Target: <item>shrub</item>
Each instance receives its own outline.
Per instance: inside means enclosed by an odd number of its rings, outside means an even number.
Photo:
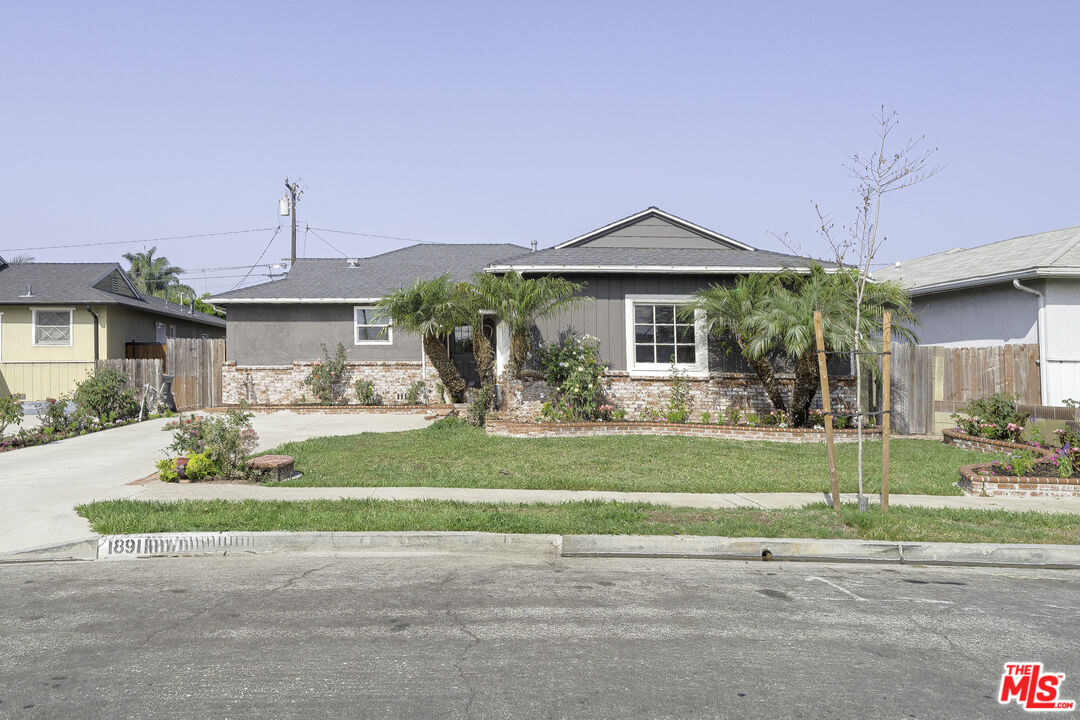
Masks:
[[[418,405],[427,404],[428,387],[426,382],[422,380],[418,380],[407,388],[405,395],[406,403],[410,405]]]
[[[358,403],[363,406],[375,406],[381,404],[381,399],[375,391],[373,381],[360,378],[355,381],[355,388],[358,399]]]
[[[219,471],[216,465],[210,457],[208,453],[196,453],[189,456],[185,471],[186,477],[191,480],[200,480],[217,476]]]
[[[176,482],[179,478],[175,460],[167,457],[160,460],[156,463],[159,479],[164,482]]]
[[[478,389],[474,392],[474,396],[467,410],[466,419],[470,424],[480,427],[484,426],[486,422],[486,416],[492,404],[494,396],[494,386],[489,384]]]
[[[243,409],[229,411],[223,416],[204,416],[195,421],[181,422],[168,449],[174,453],[192,456],[205,453],[213,463],[221,476],[231,479],[245,477],[250,473],[246,460],[257,446],[258,435],[251,427],[252,415]]]
[[[133,391],[124,387],[128,381],[128,376],[108,366],[98,368],[83,380],[77,384],[73,396],[77,416],[84,422],[92,422],[96,420],[105,423],[136,417],[140,408]]]
[[[954,414],[953,418],[957,420],[957,426],[967,434],[993,439],[1002,439],[1017,442],[1022,442],[1024,427],[1030,419],[1028,415],[1019,412],[1016,407],[1016,397],[1003,393],[995,394],[970,401],[965,408],[966,416]]]
[[[685,423],[690,419],[689,402],[689,387],[684,373],[680,372],[673,360],[670,367],[671,379],[671,388],[668,408],[664,415],[665,419],[671,423]]]
[[[68,403],[68,398],[63,396],[57,399],[49,398],[46,406],[42,415],[42,424],[43,430],[50,430],[54,432],[61,432],[65,430],[70,429],[73,424],[72,420],[67,414],[66,407]]]
[[[346,360],[345,349],[339,342],[332,358],[325,344],[321,345],[323,358],[315,362],[311,370],[304,380],[304,384],[310,386],[316,397],[322,405],[340,404],[342,400],[343,385],[346,369]]]
[[[588,421],[601,419],[600,406],[604,404],[602,380],[605,369],[599,358],[599,340],[586,335],[579,338],[570,336],[557,343],[544,344],[536,350],[535,354],[546,383],[555,391],[556,397],[552,410],[552,418],[570,421]]]
[[[14,395],[9,395],[4,397],[0,397],[0,438],[4,437],[4,432],[9,424],[20,425],[23,418],[23,409],[19,400]]]
[[[728,425],[738,425],[741,417],[741,412],[739,408],[732,405],[728,407],[724,410],[724,416]]]

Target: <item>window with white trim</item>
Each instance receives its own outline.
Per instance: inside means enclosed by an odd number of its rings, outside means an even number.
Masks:
[[[367,344],[392,344],[392,324],[390,318],[378,316],[374,307],[356,306],[354,310],[354,344],[358,345]]]
[[[638,297],[628,296],[626,300],[627,308],[627,359],[629,371],[654,374],[668,374],[673,362],[680,371],[696,374],[706,374],[708,370],[708,346],[703,314],[697,311],[688,316],[685,307],[685,296],[670,296]]]
[[[72,328],[73,314],[71,309],[50,310],[36,309],[33,312],[33,321],[34,327],[33,344],[41,346],[72,346]]]

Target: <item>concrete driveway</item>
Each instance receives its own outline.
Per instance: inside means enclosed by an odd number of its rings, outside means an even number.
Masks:
[[[96,500],[139,497],[148,486],[128,484],[155,472],[154,465],[171,439],[171,433],[161,431],[168,420],[159,419],[33,447],[0,453],[0,554],[86,539],[93,536],[88,523],[72,510],[75,505]],[[346,435],[364,432],[387,432],[417,429],[431,424],[420,415],[364,414],[301,414],[282,412],[270,414],[255,414],[253,424],[260,437],[259,450],[270,449],[285,442],[323,436]]]

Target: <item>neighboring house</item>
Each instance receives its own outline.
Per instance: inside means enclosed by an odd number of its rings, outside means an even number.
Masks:
[[[506,273],[514,270],[526,276],[558,275],[583,284],[591,302],[537,324],[536,341],[555,341],[562,333],[588,334],[600,339],[603,358],[609,365],[609,390],[622,405],[656,404],[667,388],[673,354],[677,369],[696,384],[695,407],[713,411],[736,401],[767,409],[768,405],[738,354],[717,346],[706,334],[702,316],[691,323],[680,322],[676,310],[696,290],[741,274],[806,269],[811,259],[760,250],[655,208],[648,209],[551,248],[532,252],[516,245],[431,244],[413,246],[364,259],[297,259],[287,278],[215,296],[211,301],[228,307],[228,362],[222,382],[225,402],[291,403],[304,394],[303,380],[324,343],[331,349],[342,342],[357,373],[369,376],[389,403],[403,397],[405,388],[420,378],[435,378],[424,359],[419,338],[399,331],[374,318],[371,310],[380,297],[420,278],[431,278],[447,272],[456,280],[467,280],[474,272]],[[451,356],[468,380],[474,380],[470,328],[458,328],[448,340]],[[494,334],[498,373],[504,371],[508,357],[508,335],[503,327]],[[837,362],[838,374],[847,374],[848,364]]]
[[[914,311],[922,324],[916,329],[920,345],[965,348],[1009,345],[1030,347],[1038,359],[1041,405],[1061,405],[1066,398],[1080,399],[1080,226],[995,242],[970,249],[960,248],[901,262],[874,273],[875,278],[900,282],[912,295]]]
[[[131,285],[124,270],[117,263],[7,263],[0,257],[0,395],[17,394],[28,400],[41,400],[70,392],[81,378],[94,369],[96,360],[131,357],[135,343],[165,344],[167,337],[224,337],[225,321],[154,297],[143,296]]]

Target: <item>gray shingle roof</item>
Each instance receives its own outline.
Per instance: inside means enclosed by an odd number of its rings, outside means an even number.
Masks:
[[[199,312],[193,314],[177,305],[156,297],[134,298],[93,287],[114,270],[123,271],[117,263],[33,263],[13,263],[0,268],[0,305],[121,305],[146,311],[179,317],[216,326],[224,326],[224,320]],[[24,297],[29,289],[33,297]]]
[[[645,270],[652,268],[707,268],[712,272],[764,271],[785,268],[804,268],[814,261],[808,258],[762,250],[745,250],[718,246],[714,249],[648,248],[616,247],[579,247],[553,248],[517,256],[493,265],[492,270],[527,270],[541,271],[545,268],[563,268],[574,267],[608,269],[613,272],[625,268]],[[817,261],[828,267],[833,263]]]
[[[958,248],[906,261],[874,272],[875,279],[896,281],[912,291],[956,284],[977,284],[981,281],[991,282],[1006,277],[1018,277],[1040,275],[1080,275],[1080,226],[1068,228],[1010,239],[968,249]]]
[[[352,268],[344,258],[298,258],[286,278],[216,295],[212,300],[224,304],[237,299],[345,299],[378,298],[412,283],[416,278],[431,278],[447,273],[456,281],[465,281],[489,264],[526,252],[526,248],[511,244],[427,244],[411,246],[358,260]]]

